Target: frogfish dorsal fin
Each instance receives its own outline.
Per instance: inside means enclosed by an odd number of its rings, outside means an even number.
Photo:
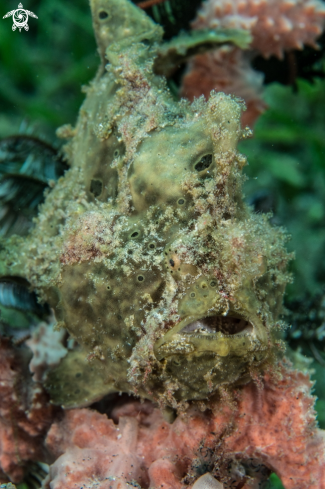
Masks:
[[[162,36],[162,28],[153,22],[149,16],[129,0],[90,0],[93,23],[98,48],[101,58],[103,64],[106,64],[105,53],[106,49],[115,44],[121,44],[121,50],[134,43],[143,40],[148,42],[159,41]]]

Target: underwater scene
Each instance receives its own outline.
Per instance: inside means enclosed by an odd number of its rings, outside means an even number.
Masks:
[[[325,489],[325,0],[23,0],[1,1],[0,31],[0,489]]]

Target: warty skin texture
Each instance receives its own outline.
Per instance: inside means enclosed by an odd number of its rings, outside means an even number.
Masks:
[[[286,236],[282,230],[271,228],[266,217],[254,215],[244,203],[241,190],[242,168],[247,160],[236,150],[238,141],[250,133],[240,128],[241,103],[230,96],[212,92],[209,101],[175,102],[166,88],[164,79],[154,74],[152,67],[162,34],[161,29],[128,0],[91,0],[91,6],[95,32],[102,60],[97,76],[87,89],[75,129],[65,126],[58,133],[70,140],[64,149],[71,168],[49,194],[27,239],[14,238],[7,246],[2,273],[22,276],[28,279],[33,289],[54,308],[59,325],[66,328],[80,346],[65,357],[59,366],[48,374],[46,385],[54,402],[66,407],[85,406],[111,392],[122,391],[134,393],[180,409],[190,400],[206,399],[218,389],[246,382],[274,360],[275,344],[273,332],[276,328],[285,285],[290,279],[285,267],[290,257],[284,247]]]

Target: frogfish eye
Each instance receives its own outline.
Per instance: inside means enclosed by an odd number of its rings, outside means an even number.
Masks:
[[[194,166],[194,167],[197,172],[201,172],[209,168],[212,162],[213,157],[212,154],[205,154]]]

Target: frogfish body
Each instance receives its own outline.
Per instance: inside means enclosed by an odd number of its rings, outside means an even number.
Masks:
[[[68,407],[85,406],[112,392],[130,392],[174,407],[185,401],[205,399],[221,388],[247,382],[255,372],[269,364],[274,356],[274,335],[285,286],[289,279],[286,269],[289,256],[284,247],[285,233],[269,224],[267,217],[254,214],[244,202],[241,187],[246,158],[237,151],[238,141],[250,135],[248,129],[241,129],[240,120],[243,102],[225,94],[212,92],[209,100],[175,101],[167,88],[165,80],[154,73],[154,59],[162,38],[162,29],[128,0],[91,0],[92,15],[101,61],[97,75],[87,89],[75,129],[65,125],[58,134],[69,140],[64,149],[70,168],[49,193],[30,234],[24,240],[14,237],[4,259],[2,275],[9,273],[26,278],[38,295],[54,309],[59,326],[66,328],[78,345],[48,375],[46,384],[53,402]]]

